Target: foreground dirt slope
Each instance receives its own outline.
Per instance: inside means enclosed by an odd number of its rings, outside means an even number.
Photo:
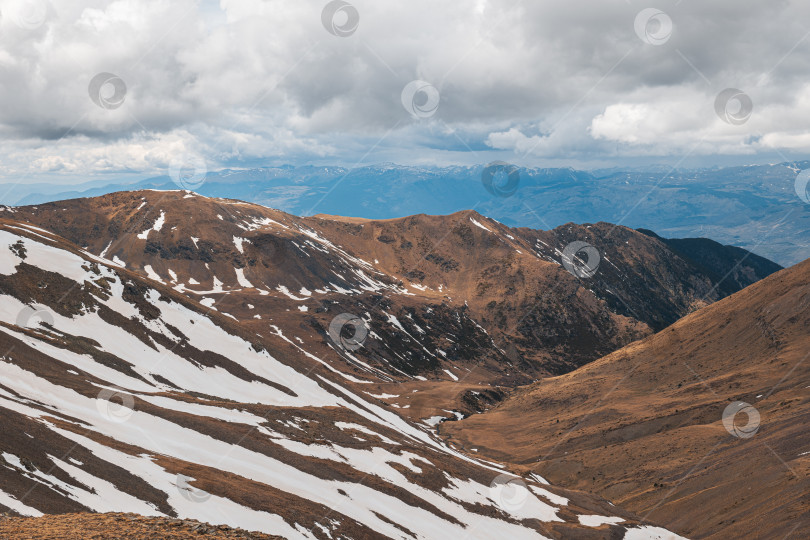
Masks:
[[[81,513],[72,514],[48,515],[34,518],[0,517],[0,538],[27,540],[66,540],[70,539],[93,540],[117,540],[125,538],[135,540],[183,540],[201,538],[208,540],[282,540],[282,537],[237,529],[224,525],[213,525],[193,520],[141,516],[136,514],[113,513],[101,514]]]
[[[687,317],[663,331],[568,374],[543,380],[522,390],[491,412],[440,425],[442,433],[456,443],[481,455],[518,463],[560,485],[590,490],[686,536],[700,538],[807,538],[810,534],[810,296],[810,260],[772,276]],[[748,407],[728,406],[737,401],[752,405]]]

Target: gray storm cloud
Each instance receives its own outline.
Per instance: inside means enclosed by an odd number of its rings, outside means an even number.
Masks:
[[[102,171],[161,171],[179,151],[201,154],[214,166],[263,162],[386,160],[487,161],[494,155],[529,164],[545,159],[618,160],[635,156],[732,155],[802,152],[810,148],[805,118],[810,110],[810,89],[806,80],[809,40],[803,21],[809,20],[810,4],[795,1],[673,3],[581,1],[574,6],[569,2],[474,1],[350,2],[360,19],[344,35],[330,31],[323,19],[326,2],[237,0],[216,2],[125,0],[111,2],[15,0],[0,3],[0,133],[4,139],[0,172],[5,178],[50,172],[78,175]],[[715,97],[727,88],[741,89],[753,102],[753,113],[740,125],[727,124],[715,111]],[[441,99],[431,115],[413,115],[402,105],[402,90],[417,79],[435,87]],[[90,83],[99,73],[113,74],[115,83],[94,88]],[[640,12],[655,7],[665,18],[638,21]],[[346,25],[345,14],[337,11],[335,25]]]

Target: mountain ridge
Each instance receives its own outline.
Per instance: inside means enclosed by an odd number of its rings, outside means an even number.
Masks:
[[[11,215],[84,244],[91,253],[122,262],[145,277],[156,279],[208,303],[243,321],[259,315],[256,325],[265,324],[258,311],[290,307],[290,300],[322,337],[328,322],[310,320],[338,301],[349,312],[369,312],[366,318],[383,317],[379,329],[393,323],[393,333],[382,334],[389,350],[366,346],[389,375],[421,365],[435,369],[444,362],[409,346],[428,318],[442,317],[441,327],[450,324],[442,338],[434,329],[430,336],[445,341],[461,330],[478,345],[464,355],[485,355],[498,365],[515,364],[524,382],[541,373],[565,371],[671,323],[697,307],[717,299],[780,268],[746,253],[722,264],[739,265],[745,272],[731,285],[719,280],[724,271],[707,272],[670,250],[666,243],[627,228],[604,223],[580,225],[569,223],[550,231],[508,227],[471,209],[444,216],[419,215],[383,220],[361,220],[295,216],[243,201],[207,198],[188,191],[142,191],[14,208]],[[597,246],[597,268],[593,277],[582,279],[565,269],[562,263],[565,246],[582,240]],[[725,256],[727,249],[708,240],[711,249]],[[461,315],[461,327],[453,323],[449,309]],[[394,314],[385,307],[393,300]]]
[[[552,487],[539,477],[518,478],[499,465],[468,456],[434,438],[430,429],[403,418],[315,356],[297,348],[280,332],[262,335],[156,281],[89,252],[41,228],[0,216],[0,347],[5,352],[1,359],[0,407],[7,430],[0,444],[0,508],[21,515],[124,511],[194,519],[294,538],[360,537],[434,537],[438,531],[524,538],[563,537],[610,538],[630,530],[653,539],[667,532],[588,494]]]
[[[94,196],[122,190],[146,188],[190,188],[208,196],[249,200],[299,215],[321,213],[383,219],[423,213],[446,214],[472,207],[508,225],[550,229],[570,221],[583,223],[603,221],[652,229],[665,237],[709,237],[756,252],[786,266],[810,257],[810,248],[805,241],[803,232],[810,228],[810,211],[794,185],[797,173],[810,167],[808,161],[764,165],[718,168],[682,169],[676,168],[579,172],[571,168],[519,168],[520,178],[516,191],[503,198],[487,191],[482,183],[483,166],[424,167],[388,165],[372,165],[355,168],[316,166],[262,168],[211,172],[193,185],[164,176],[132,182],[115,183],[68,194],[54,186],[40,189],[46,194],[37,196],[24,191],[22,186],[8,188],[3,201],[14,204],[34,204],[66,198]]]

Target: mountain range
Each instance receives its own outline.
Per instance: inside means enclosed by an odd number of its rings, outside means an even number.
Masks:
[[[788,269],[746,250],[702,238],[664,239],[655,232],[602,222],[561,225],[548,230],[510,226],[473,210],[375,220],[324,214],[302,217],[258,204],[185,191],[140,190],[0,209],[0,409],[8,434],[0,444],[0,507],[19,515],[104,513],[114,525],[124,511],[213,532],[218,525],[292,538],[435,538],[454,533],[475,538],[676,538],[683,536],[751,537],[807,531],[806,459],[801,458],[805,401],[798,387],[805,374],[797,355],[802,347],[805,264]],[[763,410],[761,436],[741,440],[723,429],[722,407],[739,399]],[[712,499],[723,507],[717,519],[710,517]]]
[[[3,219],[0,240],[4,254],[0,268],[2,376],[0,403],[4,425],[0,504],[9,511],[28,516],[83,512],[126,512],[202,520],[292,538],[434,538],[449,531],[491,537],[532,538],[569,535],[569,529],[597,539],[629,528],[641,533],[661,531],[600,499],[547,485],[540,476],[521,479],[496,464],[468,457],[438,440],[426,425],[409,422],[373,396],[372,385],[334,369],[307,350],[308,342],[267,322],[261,334],[154,279],[137,274],[25,222]]]
[[[319,213],[375,219],[387,219],[422,214],[446,215],[470,208],[510,226],[551,229],[569,222],[592,223],[603,221],[635,228],[647,228],[666,238],[705,237],[752,251],[786,267],[810,257],[806,234],[810,226],[810,209],[805,186],[797,185],[797,173],[810,167],[810,161],[722,168],[684,169],[662,166],[639,169],[618,169],[583,171],[566,168],[520,168],[508,166],[486,166],[419,167],[388,164],[350,168],[322,166],[289,166],[205,172],[203,159],[189,160],[189,167],[168,175],[137,181],[98,181],[69,188],[55,184],[14,184],[0,186],[0,204],[28,205],[77,197],[91,197],[123,190],[189,188],[205,196],[238,199],[276,208],[292,214],[307,216]],[[483,180],[486,171],[500,171],[493,181],[496,189],[486,189]],[[516,176],[510,190],[497,189],[507,171]]]

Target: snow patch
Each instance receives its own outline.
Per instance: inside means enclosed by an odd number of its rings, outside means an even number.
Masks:
[[[243,238],[235,236],[233,236],[233,242],[236,248],[239,252],[240,254],[244,254],[244,247],[243,245],[246,240]]]
[[[165,213],[162,209],[160,215],[151,228],[147,229],[141,233],[140,232],[137,236],[138,239],[147,240],[150,232],[153,231],[157,232],[160,231],[165,223]]]
[[[489,232],[493,232],[491,230],[482,224],[471,217],[470,216],[470,221],[476,226],[480,228]]]
[[[254,288],[251,282],[245,278],[244,273],[244,269],[240,268],[235,268],[236,278],[239,285],[244,288]]]
[[[164,283],[164,282],[159,275],[155,272],[151,266],[152,265],[146,265],[144,266],[144,270],[146,273],[148,278],[158,282],[160,283]]]
[[[578,517],[580,524],[590,527],[598,527],[605,524],[616,524],[625,521],[622,517],[612,517],[597,515],[579,515]]]

